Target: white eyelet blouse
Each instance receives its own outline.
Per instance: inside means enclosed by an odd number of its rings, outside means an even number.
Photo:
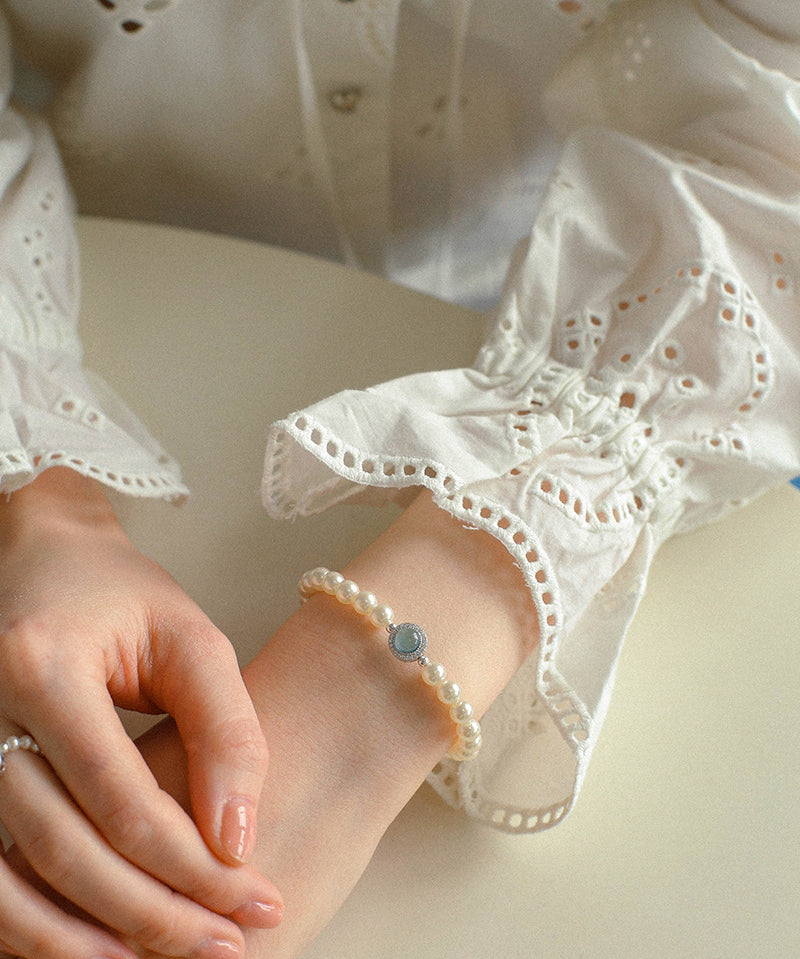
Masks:
[[[484,745],[475,763],[438,765],[430,780],[448,802],[508,832],[531,832],[559,822],[575,800],[607,708],[617,657],[657,548],[672,534],[708,522],[800,471],[800,12],[779,0],[275,0],[4,0],[0,81],[0,482],[10,492],[56,462],[135,495],[180,499],[185,491],[177,465],[105,385],[81,366],[74,209],[226,231],[337,258],[442,297],[494,310],[492,328],[472,367],[413,376],[329,398],[274,424],[268,441],[262,495],[273,516],[305,515],[369,491],[396,497],[407,486],[427,486],[441,508],[501,540],[523,571],[539,616],[541,644],[483,719]]]

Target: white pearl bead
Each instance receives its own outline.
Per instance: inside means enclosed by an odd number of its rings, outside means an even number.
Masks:
[[[451,718],[455,723],[460,724],[466,723],[472,719],[474,715],[474,710],[470,703],[463,701],[452,706],[450,710],[450,714]]]
[[[369,615],[369,621],[375,626],[379,628],[385,627],[392,622],[394,614],[392,608],[386,605],[378,604]]]
[[[19,740],[16,736],[8,737],[7,743],[10,751],[16,751],[20,748],[20,744]]]
[[[8,754],[9,750],[8,744],[7,742],[4,742],[0,743],[0,755]]]
[[[34,742],[31,747],[31,751],[36,754],[38,754],[41,752],[40,748],[38,744]]]
[[[438,686],[446,680],[446,670],[442,664],[434,662],[430,662],[422,669],[421,673],[423,681],[428,685],[433,686]]]
[[[460,749],[460,756],[462,760],[469,760],[475,758],[480,750],[482,743],[481,737],[479,737],[475,740],[468,743],[463,743]]]
[[[465,699],[458,703],[454,703],[450,708],[450,717],[454,723],[468,723],[476,713],[472,707]]]
[[[446,681],[440,685],[437,691],[437,696],[441,702],[447,705],[454,705],[460,698],[461,690],[457,683],[450,681]]]
[[[474,710],[471,704],[461,699],[461,690],[458,684],[448,679],[443,664],[431,661],[423,655],[419,657],[422,680],[435,689],[439,700],[448,707],[450,717],[456,723],[457,735],[447,754],[450,758],[460,761],[472,759],[479,751],[482,741],[480,724],[474,717]],[[394,628],[394,611],[387,605],[378,603],[376,596],[368,590],[361,590],[355,582],[344,577],[341,573],[322,567],[318,567],[304,573],[298,585],[300,593],[305,597],[319,591],[332,595],[342,604],[350,604],[376,628]],[[38,752],[38,748],[31,736],[24,736],[19,739],[11,736],[5,743],[0,743],[0,758],[6,753],[21,748]]]
[[[459,738],[465,742],[474,741],[481,733],[481,727],[477,720],[473,719],[465,723],[459,724],[457,730]]]
[[[353,601],[354,608],[359,614],[367,616],[372,612],[378,604],[378,599],[372,592],[366,591],[360,591]]]
[[[25,735],[19,738],[19,745],[20,749],[27,750],[31,749],[33,742],[32,737]]]
[[[356,583],[351,580],[343,580],[336,589],[335,596],[342,604],[350,604],[359,593],[359,588]]]
[[[341,573],[334,571],[330,571],[323,576],[322,585],[323,590],[330,595],[335,595],[336,590],[341,583],[344,582],[344,578]]]

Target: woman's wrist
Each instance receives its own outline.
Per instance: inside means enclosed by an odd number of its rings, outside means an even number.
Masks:
[[[387,801],[400,808],[454,741],[455,726],[433,690],[422,682],[417,665],[400,663],[389,652],[385,633],[329,595],[313,595],[281,628],[268,645],[269,669],[277,669],[305,700],[307,723],[295,732],[309,750],[325,749],[328,761],[337,764],[336,779],[348,782],[356,794],[365,790],[374,797],[385,785]],[[484,713],[537,642],[536,614],[521,575],[503,546],[486,532],[468,529],[433,504],[429,494],[425,493],[366,551],[342,571],[395,610],[395,622],[412,621],[424,627],[429,637],[428,657],[443,663],[479,716]],[[246,672],[248,682],[258,684],[258,669]]]
[[[52,467],[42,472],[35,480],[5,496],[0,496],[0,531],[10,533],[20,525],[33,521],[39,521],[97,527],[102,526],[116,527],[121,531],[116,515],[100,483],[67,467]]]
[[[415,621],[425,629],[429,638],[428,657],[443,663],[460,685],[479,716],[483,714],[538,643],[538,621],[533,603],[521,572],[502,543],[487,532],[468,527],[436,505],[426,490],[381,537],[342,571],[393,608],[395,622]]]
[[[315,755],[324,761],[326,776],[341,795],[378,801],[382,796],[397,812],[449,747],[453,737],[453,725],[436,697],[422,684],[418,673],[392,658],[383,635],[363,619],[328,596],[313,597],[279,629],[268,644],[268,669],[283,677],[281,692],[287,706],[295,698],[303,703],[303,724],[292,732],[294,740],[305,755]],[[258,699],[258,678],[249,667],[244,673],[252,696]]]

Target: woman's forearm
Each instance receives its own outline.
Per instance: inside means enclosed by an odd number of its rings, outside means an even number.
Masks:
[[[469,529],[434,505],[428,493],[424,493],[379,539],[342,571],[393,608],[395,622],[413,621],[424,627],[429,639],[428,657],[443,663],[479,716],[484,713],[537,642],[536,614],[521,575],[503,546],[486,532]],[[395,661],[386,646],[386,636],[349,607],[324,594],[313,596],[270,641],[270,670],[278,667],[290,685],[296,676],[301,698],[312,684],[317,689],[307,709],[314,720],[314,736],[329,737],[337,755],[353,763],[353,774],[363,778],[368,771],[377,776],[390,766],[394,783],[404,769],[414,789],[448,748],[454,737],[454,724],[432,690],[421,682],[418,666]],[[246,672],[251,691],[258,697],[260,666],[256,660]]]
[[[418,665],[398,662],[387,649],[386,636],[332,596],[315,595],[287,620],[243,672],[270,747],[270,764],[259,813],[259,837],[254,862],[276,879],[284,895],[285,915],[279,929],[246,933],[249,958],[294,959],[333,916],[365,868],[381,836],[454,739],[454,724],[432,690],[420,680]],[[501,545],[486,533],[465,529],[432,503],[426,492],[369,548],[342,571],[394,608],[396,621],[411,620],[423,626],[428,634],[430,657],[444,663],[480,716],[536,643],[536,614],[520,574]],[[160,783],[184,803],[188,802],[181,745],[171,725],[161,725],[145,737],[140,746]]]

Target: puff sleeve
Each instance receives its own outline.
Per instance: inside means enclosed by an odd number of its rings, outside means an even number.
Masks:
[[[177,466],[106,384],[81,366],[81,348],[77,332],[79,301],[79,256],[73,221],[73,204],[53,139],[43,121],[16,108],[10,102],[13,78],[11,44],[6,22],[0,12],[0,489],[6,493],[26,484],[51,465],[67,466],[132,495],[179,499],[186,494]]]
[[[563,153],[528,239],[517,250],[493,327],[473,367],[411,376],[363,391],[347,391],[276,423],[269,438],[264,499],[273,515],[306,514],[371,490],[395,496],[407,486],[427,486],[442,509],[500,539],[520,566],[539,614],[540,645],[482,720],[485,747],[475,763],[437,765],[430,780],[444,797],[472,817],[513,832],[535,831],[559,821],[573,805],[607,709],[622,640],[644,590],[651,559],[667,537],[709,521],[800,473],[800,47],[729,13],[715,20],[715,3],[639,1],[621,5],[569,58],[545,93],[549,116],[564,138]]]

